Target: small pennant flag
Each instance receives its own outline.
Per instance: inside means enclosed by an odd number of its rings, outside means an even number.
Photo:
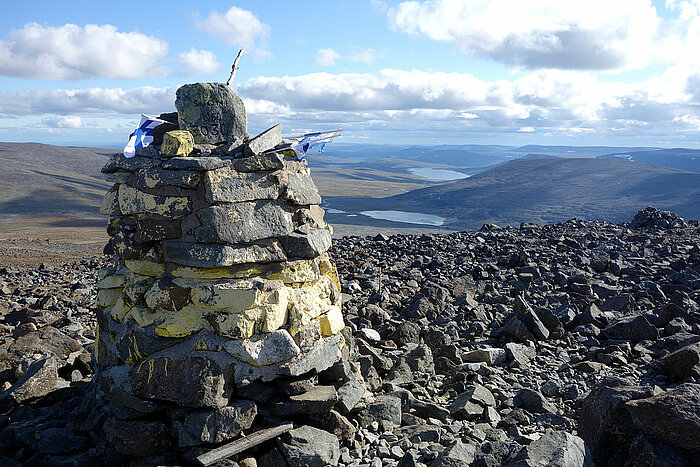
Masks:
[[[285,140],[291,141],[290,146],[277,151],[290,150],[294,151],[297,160],[302,160],[305,156],[307,151],[313,147],[319,147],[319,149],[322,153],[326,143],[332,142],[335,137],[341,136],[342,129],[332,130],[332,131],[308,133],[300,136],[286,137]]]
[[[164,120],[142,114],[139,125],[131,135],[129,140],[123,151],[124,156],[128,158],[134,157],[136,148],[144,148],[151,144],[153,140],[153,129],[164,123],[169,123]]]

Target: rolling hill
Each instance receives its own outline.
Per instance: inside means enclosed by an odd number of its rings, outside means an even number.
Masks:
[[[614,159],[621,159],[638,162],[675,168],[688,171],[700,173],[700,150],[695,149],[677,148],[671,149],[662,149],[643,151],[618,152],[599,156],[599,158]]]
[[[66,215],[82,217],[97,217],[101,198],[112,185],[102,180],[100,170],[106,161],[108,155],[116,151],[107,149],[64,147],[33,143],[0,143],[0,218],[4,219],[19,216]]]
[[[573,217],[589,220],[629,221],[636,211],[650,205],[666,210],[673,210],[685,218],[700,219],[700,174],[681,170],[616,159],[582,158],[530,158],[514,160],[466,179],[417,190],[395,196],[368,200],[361,198],[331,198],[327,200],[331,207],[353,213],[369,210],[397,210],[433,214],[445,218],[445,227],[456,229],[475,229],[487,222],[516,225],[523,221],[540,223],[564,221]]]

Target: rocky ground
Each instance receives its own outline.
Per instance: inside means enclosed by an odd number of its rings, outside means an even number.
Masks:
[[[700,465],[700,223],[683,221],[669,213],[645,209],[629,225],[575,221],[551,225],[522,224],[519,229],[486,225],[480,230],[441,235],[400,235],[335,239],[332,252],[343,283],[348,345],[354,350],[350,361],[358,367],[361,380],[339,386],[329,413],[309,416],[303,423],[325,429],[301,428],[235,458],[239,465],[268,465],[459,466]],[[99,465],[100,436],[90,412],[89,383],[93,369],[90,353],[93,345],[96,271],[108,260],[96,257],[54,267],[0,268],[0,384],[13,389],[0,396],[0,465]],[[358,405],[363,392],[362,381],[373,393]]]

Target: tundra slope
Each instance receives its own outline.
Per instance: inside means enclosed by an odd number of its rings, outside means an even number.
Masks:
[[[490,226],[448,235],[348,237],[335,241],[333,250],[344,287],[348,346],[355,351],[348,360],[348,380],[337,387],[338,401],[327,414],[295,415],[291,420],[325,430],[340,439],[341,450],[330,453],[326,437],[287,436],[240,455],[255,457],[260,465],[285,465],[304,458],[311,465],[397,466],[420,465],[567,465],[654,465],[671,459],[677,465],[693,465],[700,450],[699,356],[700,326],[700,225],[648,208],[628,224],[594,223],[575,220],[553,225],[522,224],[519,228]],[[82,401],[92,369],[86,352],[91,350],[95,271],[106,260],[97,258],[54,269],[3,270],[0,277],[3,380],[7,386],[32,371],[50,375],[47,385],[23,385],[22,401],[10,408],[4,402],[0,420],[0,452],[6,465],[67,463],[94,464],[104,416]],[[117,464],[120,458],[113,452],[100,460]],[[362,383],[371,393],[363,396]]]

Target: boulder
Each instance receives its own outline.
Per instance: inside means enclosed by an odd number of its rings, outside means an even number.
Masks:
[[[280,436],[277,441],[278,448],[289,466],[290,467],[324,467],[329,465],[337,466],[340,455],[340,448],[338,439],[333,435],[325,431],[306,425],[294,429]]]
[[[175,106],[178,113],[178,121],[181,130],[188,130],[193,136],[194,142],[198,144],[241,143],[247,138],[247,120],[245,107],[242,101],[229,87],[222,83],[194,83],[181,86],[176,92]]]
[[[509,463],[507,467],[536,467],[545,465],[552,467],[595,467],[590,451],[583,440],[577,436],[561,431],[556,431],[543,434],[539,439],[532,442],[521,450],[516,456],[513,462]]]
[[[629,401],[625,405],[636,427],[640,431],[656,438],[662,442],[676,448],[700,453],[700,391],[700,384],[690,383],[685,383],[672,390],[647,398]]]

